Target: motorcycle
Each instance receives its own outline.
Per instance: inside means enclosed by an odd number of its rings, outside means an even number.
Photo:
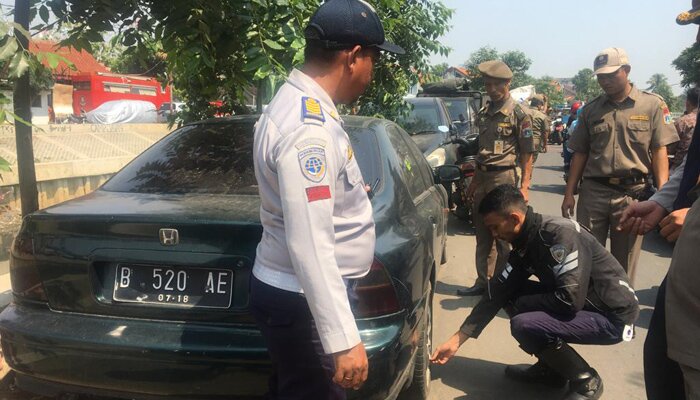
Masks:
[[[473,217],[472,213],[473,205],[473,200],[468,194],[468,189],[473,179],[476,168],[476,157],[479,149],[478,134],[470,134],[463,138],[460,137],[452,139],[452,142],[459,145],[458,150],[459,159],[456,164],[462,172],[461,179],[455,183],[456,189],[452,194],[452,200],[455,206],[454,212],[457,217],[473,225]]]

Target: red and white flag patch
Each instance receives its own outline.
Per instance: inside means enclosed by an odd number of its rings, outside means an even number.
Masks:
[[[321,200],[330,199],[331,197],[330,187],[327,184],[322,186],[315,186],[306,188],[307,199],[309,203]]]

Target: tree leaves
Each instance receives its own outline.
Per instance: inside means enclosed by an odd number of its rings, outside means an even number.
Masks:
[[[14,37],[6,36],[4,45],[0,49],[0,62],[4,61],[11,57],[17,52],[18,46],[17,40]]]
[[[116,40],[124,51],[109,59],[129,59],[131,65],[139,65],[139,59],[150,66],[140,73],[159,71],[152,63],[158,52],[165,54],[160,59],[179,94],[187,103],[186,121],[209,117],[215,113],[209,102],[223,100],[225,111],[247,112],[247,105],[252,103],[251,88],[264,88],[264,102],[268,101],[290,70],[304,62],[304,45],[303,30],[322,0],[188,0],[111,2],[106,0],[36,0],[35,7],[41,17],[43,6],[56,16],[59,23],[68,23],[70,36],[63,42],[79,48],[96,47],[98,55],[104,44],[97,35],[116,28],[121,33]],[[378,0],[372,1],[384,25],[387,38],[408,50],[405,56],[383,55],[376,67],[376,78],[367,92],[360,100],[360,113],[367,115],[381,114],[390,117],[399,113],[404,107],[403,96],[418,79],[416,71],[422,68],[432,53],[446,54],[450,50],[438,41],[448,29],[452,12],[439,0]],[[147,43],[158,43],[157,51]]]
[[[23,51],[15,53],[15,54],[10,62],[10,72],[9,76],[11,77],[18,78],[24,75],[24,73],[28,70],[29,66],[29,62],[27,54]]]

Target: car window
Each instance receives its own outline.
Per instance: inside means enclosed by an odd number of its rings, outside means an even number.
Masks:
[[[379,155],[379,146],[376,134],[371,128],[346,127],[346,131],[350,139],[353,148],[353,152],[362,174],[364,182],[369,185],[375,190],[375,194],[381,191],[382,184],[381,180],[382,174],[382,168],[381,159]]]
[[[119,192],[155,193],[162,194],[167,193],[182,194],[189,193],[258,195],[258,190],[254,174],[253,157],[253,135],[255,119],[228,124],[203,124],[184,127],[174,132],[144,152],[113,177],[103,186],[103,190]]]
[[[387,127],[388,135],[399,160],[404,180],[413,198],[416,197],[428,189],[430,183],[425,181],[425,172],[421,170],[421,165],[420,161],[424,160],[419,151],[412,152],[409,143],[409,138],[404,138],[405,134],[392,124]]]
[[[152,193],[163,194],[167,193],[180,194],[190,193],[209,194],[258,195],[258,188],[254,173],[253,155],[254,119],[226,124],[205,124],[188,126],[174,132],[147,150],[114,176],[103,186],[103,190],[118,192]],[[372,185],[381,175],[381,165],[376,135],[371,129],[348,129],[350,139],[365,182]]]
[[[450,116],[453,121],[461,121],[463,122],[469,120],[469,112],[467,100],[463,98],[444,98],[443,100],[447,107]]]
[[[399,117],[397,122],[408,132],[411,134],[428,131],[437,131],[439,126],[443,124],[439,115],[439,110],[437,106],[433,101],[428,103],[418,103],[413,105],[412,110],[406,115]]]

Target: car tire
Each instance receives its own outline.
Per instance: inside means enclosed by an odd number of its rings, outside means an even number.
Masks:
[[[428,400],[431,380],[430,359],[432,348],[432,325],[433,317],[432,313],[433,309],[432,304],[433,296],[431,283],[428,284],[430,288],[424,321],[420,328],[420,338],[418,343],[413,375],[411,384],[406,390],[404,394],[401,398],[403,400]]]

